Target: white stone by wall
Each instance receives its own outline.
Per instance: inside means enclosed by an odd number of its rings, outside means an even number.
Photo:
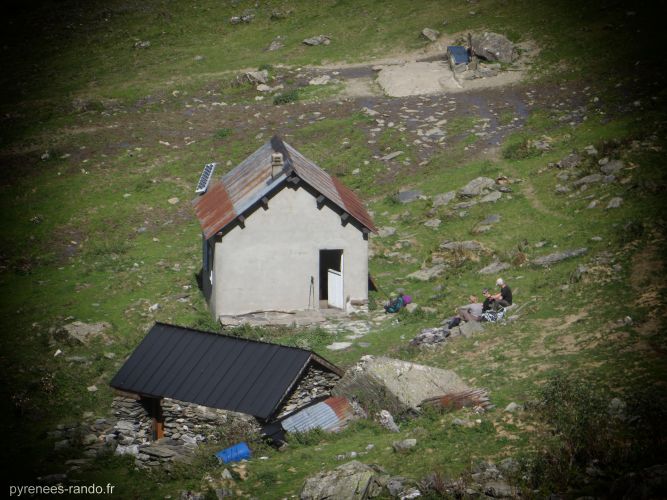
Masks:
[[[343,261],[344,297],[353,300],[368,300],[368,242],[361,231],[351,223],[343,226],[339,215],[327,206],[318,209],[315,197],[301,187],[296,190],[285,187],[269,201],[268,210],[260,208],[246,219],[245,228],[235,227],[215,245],[214,272],[214,292],[211,297],[210,304],[214,316],[242,314],[253,311],[266,310],[293,311],[319,307],[319,250],[343,249]],[[310,302],[310,276],[314,277],[315,303]]]

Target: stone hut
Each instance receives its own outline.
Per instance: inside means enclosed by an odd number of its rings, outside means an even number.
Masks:
[[[157,322],[109,383],[118,392],[111,407],[117,420],[115,428],[119,446],[139,445],[167,437],[175,444],[193,448],[200,441],[217,440],[222,429],[229,426],[241,427],[246,430],[259,431],[260,427],[283,418],[312,403],[326,399],[341,376],[341,370],[311,351],[159,323]]]

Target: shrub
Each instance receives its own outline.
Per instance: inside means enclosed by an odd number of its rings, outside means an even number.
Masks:
[[[576,379],[572,376],[557,375],[546,382],[532,408],[551,431],[544,439],[545,447],[524,463],[525,476],[531,488],[541,488],[545,491],[570,491],[585,487],[589,490],[606,491],[612,486],[608,478],[639,470],[646,466],[664,462],[667,442],[661,430],[667,411],[661,398],[648,388],[641,388],[630,394],[625,402],[596,388],[589,381]],[[591,469],[597,471],[592,474],[607,480],[594,485]]]
[[[218,130],[217,130],[214,136],[218,139],[223,139],[227,137],[232,134],[232,129],[230,128],[222,128]]]
[[[286,104],[297,101],[300,97],[297,89],[293,89],[295,90],[288,91],[284,93],[276,95],[273,100],[274,105],[279,105]]]

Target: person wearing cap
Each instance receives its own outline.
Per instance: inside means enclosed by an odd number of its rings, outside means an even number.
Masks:
[[[510,288],[504,281],[501,277],[496,280],[496,286],[500,287],[500,292],[492,296],[494,301],[501,306],[506,307],[512,305],[512,292]]]

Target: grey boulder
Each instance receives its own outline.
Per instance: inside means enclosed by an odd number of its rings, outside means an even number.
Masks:
[[[478,196],[491,189],[495,188],[495,180],[487,177],[477,177],[471,181],[465,186],[458,191],[458,195],[462,197],[471,197]]]
[[[486,32],[480,35],[474,35],[472,38],[472,47],[475,54],[489,61],[496,61],[506,63],[510,63],[514,61],[518,55],[514,44],[504,36],[493,32]]]
[[[572,258],[582,255],[586,253],[588,249],[584,247],[585,248],[581,248],[559,252],[554,253],[534,259],[533,261],[534,265],[547,266]]]
[[[381,494],[388,477],[380,468],[367,465],[355,460],[344,464],[331,471],[324,471],[306,479],[300,495],[301,500],[322,500],[339,499],[362,500],[375,497]]]

